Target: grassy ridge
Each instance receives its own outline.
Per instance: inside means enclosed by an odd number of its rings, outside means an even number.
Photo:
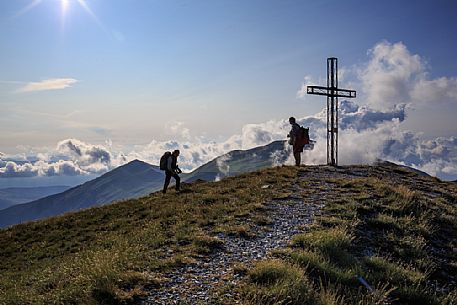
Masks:
[[[290,247],[277,252],[274,259],[261,262],[249,272],[244,284],[240,289],[247,304],[457,304],[457,199],[457,189],[455,184],[439,182],[434,178],[420,177],[397,168],[398,173],[392,177],[388,175],[358,179],[337,178],[327,179],[332,185],[332,199],[326,201],[326,205],[314,225],[309,231],[295,236]],[[360,275],[368,282],[373,292],[364,287],[358,279]],[[306,187],[306,178],[300,181]],[[305,200],[311,194],[302,194]],[[386,172],[393,170],[389,167]]]
[[[368,173],[371,177],[358,177],[337,174],[324,167],[281,167],[225,179],[216,183],[195,183],[185,186],[185,192],[177,195],[172,191],[166,195],[155,193],[148,196],[50,219],[17,226],[0,231],[0,304],[130,304],[142,295],[145,286],[161,285],[164,273],[181,264],[186,264],[222,247],[221,241],[214,236],[219,232],[226,232],[241,236],[253,236],[248,224],[252,222],[269,224],[264,204],[273,198],[287,198],[291,184],[299,185],[304,203],[326,203],[312,227],[294,237],[289,247],[275,251],[273,258],[255,264],[253,268],[239,265],[234,270],[245,275],[240,286],[221,288],[235,290],[245,304],[457,304],[456,280],[457,268],[457,186],[452,183],[444,183],[430,177],[421,177],[395,166],[356,167],[359,172]],[[371,293],[356,279],[360,275],[375,289]],[[349,167],[339,170],[343,174],[355,170]],[[227,304],[234,301],[221,298],[220,303]],[[266,183],[272,187],[262,188]]]
[[[166,195],[155,193],[139,199],[91,209],[47,220],[15,226],[9,229],[0,231],[0,304],[121,304],[130,302],[140,295],[144,284],[152,285],[161,281],[160,274],[179,264],[188,262],[218,246],[218,242],[212,235],[218,232],[242,228],[244,232],[250,229],[240,225],[240,220],[247,215],[262,217],[263,203],[282,190],[289,181],[296,179],[296,170],[292,168],[280,168],[227,179],[217,183],[197,183],[186,185],[184,193],[177,195],[172,191]],[[265,183],[274,184],[274,188],[260,189]]]

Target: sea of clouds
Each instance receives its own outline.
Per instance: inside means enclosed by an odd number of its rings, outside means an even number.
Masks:
[[[433,139],[423,139],[421,134],[403,130],[399,127],[407,118],[407,111],[428,104],[444,104],[457,107],[457,78],[442,77],[430,80],[425,61],[418,55],[411,54],[403,43],[379,42],[368,53],[369,60],[366,64],[348,69],[341,69],[345,73],[340,76],[341,84],[346,87],[356,83],[359,89],[357,103],[352,100],[340,100],[339,164],[369,164],[379,159],[386,160],[413,167],[444,179],[457,179],[457,137],[441,137]],[[244,125],[238,133],[221,142],[207,141],[199,137],[192,137],[189,129],[176,123],[172,132],[177,140],[163,141],[152,141],[148,145],[136,146],[130,150],[114,149],[112,143],[108,142],[104,145],[95,145],[76,139],[66,139],[59,142],[54,150],[30,155],[10,156],[0,153],[0,177],[27,177],[44,176],[100,174],[135,159],[143,160],[152,164],[156,164],[165,150],[181,149],[180,166],[185,170],[190,171],[207,162],[232,150],[241,149],[248,149],[278,140],[285,139],[290,127],[286,118],[255,124]],[[314,149],[303,154],[303,162],[307,164],[326,164],[326,109],[314,115],[297,118],[299,124],[309,127],[311,138],[316,141]],[[297,93],[297,97],[306,99],[306,86],[319,83],[309,76],[305,76],[303,85]],[[348,75],[352,77],[352,82],[343,80],[351,79]]]

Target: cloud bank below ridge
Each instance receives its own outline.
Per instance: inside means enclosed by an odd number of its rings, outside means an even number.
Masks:
[[[379,159],[386,160],[410,166],[445,179],[457,179],[457,137],[423,139],[421,134],[408,131],[404,131],[400,128],[407,118],[408,111],[429,104],[440,104],[453,105],[457,104],[457,78],[444,78],[430,79],[427,69],[427,64],[417,55],[411,54],[403,43],[380,42],[368,52],[369,61],[361,66],[344,69],[345,73],[340,78],[343,86],[356,87],[359,96],[356,103],[352,101],[340,100],[339,164],[369,164]],[[164,151],[176,149],[182,150],[179,162],[182,168],[189,171],[207,162],[232,150],[247,149],[285,139],[290,127],[286,118],[257,124],[245,124],[239,132],[224,141],[216,142],[203,140],[199,137],[192,137],[190,130],[181,123],[173,124],[179,128],[171,129],[171,136],[176,140],[164,141],[152,141],[146,145],[138,145],[129,150],[112,148],[111,144],[95,145],[74,139],[67,139],[58,143],[55,149],[44,153],[19,157],[0,155],[0,177],[25,177],[38,176],[100,174],[134,159],[140,159],[156,165]],[[326,109],[314,115],[297,118],[299,124],[310,127],[311,138],[317,141],[313,150],[303,153],[303,161],[307,164],[326,164]],[[307,84],[313,84],[312,78],[306,75],[305,82],[297,96],[305,99],[309,98],[303,94]],[[12,161],[22,158],[22,162]]]
[[[31,157],[24,157],[22,162],[7,161],[5,156],[0,157],[0,177],[20,177],[66,175],[76,175],[96,173],[100,174],[134,159],[140,159],[156,165],[164,151],[178,149],[182,152],[179,161],[182,168],[189,171],[215,158],[235,149],[248,149],[278,140],[284,140],[289,130],[289,123],[285,120],[273,120],[259,124],[248,124],[243,127],[240,134],[235,135],[223,142],[204,142],[197,138],[181,141],[153,141],[147,145],[134,147],[130,152],[116,152],[107,145],[93,145],[74,139],[69,139],[59,142],[55,150],[45,154],[38,154],[39,161],[29,161]],[[438,138],[431,140],[422,140],[418,134],[403,131],[399,128],[406,116],[404,107],[396,107],[387,111],[374,110],[368,106],[360,106],[351,101],[342,101],[340,105],[341,130],[339,140],[339,149],[340,164],[369,164],[379,159],[386,160],[410,166],[444,178],[457,177],[457,138]],[[299,124],[310,127],[311,138],[316,140],[314,150],[303,153],[303,162],[307,164],[326,164],[326,115],[324,110],[316,115],[297,119]]]

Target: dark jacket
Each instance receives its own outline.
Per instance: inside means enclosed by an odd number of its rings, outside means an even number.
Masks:
[[[300,133],[300,125],[296,123],[293,123],[292,126],[290,133],[289,131],[289,135],[290,139],[289,142],[292,146],[293,145],[298,141],[296,141]]]
[[[172,155],[168,158],[167,163],[167,170],[173,172],[174,172],[178,169],[177,162],[177,157],[173,155]]]

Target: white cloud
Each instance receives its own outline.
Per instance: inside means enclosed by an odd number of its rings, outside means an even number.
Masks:
[[[0,175],[3,177],[29,177],[36,176],[38,172],[37,168],[33,167],[33,165],[29,163],[27,163],[23,165],[19,165],[14,162],[10,161],[7,161],[0,169]]]
[[[303,82],[301,86],[296,95],[299,98],[305,98],[303,97],[307,96],[307,86],[316,85],[324,86],[325,84],[322,82],[320,83],[312,78],[311,76],[305,74]]]
[[[429,79],[425,62],[417,55],[412,55],[402,43],[391,44],[385,41],[376,45],[369,53],[369,62],[358,70],[356,76],[360,78],[358,82],[363,88],[363,93],[356,103],[352,101],[340,100],[339,164],[368,164],[378,159],[387,160],[407,165],[447,179],[457,179],[457,137],[424,140],[420,134],[400,130],[401,125],[407,120],[408,107],[404,104],[421,105],[431,103],[455,103],[457,99],[457,78],[445,78]],[[266,144],[276,140],[284,140],[290,128],[286,118],[255,124],[245,124],[238,133],[221,142],[208,141],[201,137],[193,137],[189,129],[181,122],[172,122],[167,127],[168,135],[175,140],[165,141],[152,141],[146,145],[139,145],[128,151],[114,151],[111,141],[107,146],[89,144],[75,139],[69,139],[59,142],[54,152],[40,154],[40,162],[24,162],[12,164],[5,156],[0,156],[0,177],[10,177],[14,175],[62,175],[94,173],[101,173],[134,159],[140,159],[153,164],[157,164],[164,151],[180,150],[179,165],[185,170],[189,171],[207,162],[232,150],[247,149]],[[303,152],[303,159],[306,164],[326,164],[326,108],[314,115],[297,119],[300,124],[309,127],[311,139],[316,140],[313,150]],[[272,160],[279,164],[285,159],[281,152],[271,154]],[[346,80],[355,69],[344,69]],[[314,83],[310,77],[306,77],[307,83]],[[287,154],[290,147],[286,146],[284,151]],[[291,163],[290,153],[286,163]],[[224,168],[224,161],[217,165]]]
[[[270,157],[272,161],[272,165],[275,166],[279,166],[285,164],[294,164],[295,161],[293,160],[292,147],[288,144],[287,140],[285,143],[284,141],[284,149],[281,151],[279,150],[272,153]]]
[[[74,139],[69,139],[59,142],[55,150],[49,153],[36,154],[40,160],[35,162],[23,161],[19,164],[0,158],[0,177],[70,175],[97,173],[102,173],[134,159],[139,159],[156,165],[164,151],[180,149],[179,165],[185,170],[189,171],[207,162],[232,150],[247,149],[266,144],[276,140],[285,140],[290,127],[286,118],[282,120],[273,120],[263,123],[245,125],[239,134],[234,135],[222,142],[208,142],[196,137],[181,142],[175,141],[153,141],[147,145],[137,146],[128,152],[113,151],[112,144],[109,140],[107,146],[90,144]],[[420,135],[409,132],[401,131],[400,127],[406,116],[404,107],[396,107],[384,111],[376,110],[368,106],[360,106],[351,101],[341,101],[341,119],[339,143],[339,164],[368,164],[380,159],[392,161],[414,167],[440,177],[457,179],[457,138],[439,138],[432,140],[422,140]],[[325,110],[314,115],[297,119],[299,124],[310,127],[310,136],[315,141],[314,150],[303,152],[303,162],[307,164],[326,164],[326,121]],[[286,159],[287,165],[292,163],[290,148],[286,145],[283,151],[271,154],[271,158],[278,165]],[[217,166],[224,171],[228,170],[226,163],[227,159],[221,159]],[[284,154],[289,154],[289,158],[284,158]]]
[[[272,120],[258,124],[248,124],[243,126],[240,133],[232,136],[223,142],[206,142],[198,138],[192,138],[185,141],[169,141],[165,142],[153,141],[145,147],[138,146],[132,151],[126,154],[126,159],[131,160],[137,158],[144,160],[153,164],[157,164],[160,157],[166,150],[180,149],[181,153],[179,160],[181,167],[186,170],[191,170],[207,162],[232,150],[241,149],[248,149],[258,146],[268,144],[276,140],[284,140],[290,128],[286,118],[281,120]],[[341,162],[345,164],[358,163],[369,163],[382,156],[384,142],[397,132],[398,127],[405,118],[405,107],[401,106],[385,111],[375,110],[367,106],[360,106],[351,101],[342,101],[340,107],[341,112],[340,157]],[[326,118],[325,109],[315,115],[297,119],[299,124],[310,127],[311,138],[317,141],[313,151],[305,151],[303,158],[307,164],[322,164],[326,162]],[[271,156],[272,160],[284,160],[283,154],[279,152]],[[290,157],[287,162],[291,163]],[[287,154],[287,145],[285,149]],[[279,165],[279,161],[275,162]]]
[[[58,78],[54,79],[49,79],[38,82],[31,82],[20,88],[19,88],[18,92],[22,93],[29,92],[41,91],[52,90],[57,90],[64,89],[78,82],[78,80],[71,78]]]
[[[82,169],[78,166],[75,162],[71,161],[58,160],[57,162],[49,163],[43,161],[39,161],[33,164],[38,168],[38,176],[58,176],[63,175],[72,176],[84,174],[88,174],[89,172]]]
[[[369,104],[378,108],[383,109],[404,103],[409,103],[415,106],[422,106],[426,104],[436,105],[439,104],[457,104],[457,78],[452,78],[442,77],[435,79],[429,79],[428,65],[418,54],[412,54],[402,42],[392,44],[385,41],[375,45],[373,49],[369,50],[368,54],[370,58],[368,63],[361,69],[358,72],[359,81],[362,85],[362,89]]]
[[[412,54],[403,43],[391,43],[384,41],[375,45],[368,53],[369,59],[367,63],[358,67],[346,68],[343,74],[345,81],[353,80],[349,83],[341,85],[345,87],[359,87],[358,103],[368,105],[360,107],[356,104],[340,99],[340,161],[347,164],[354,163],[368,163],[379,158],[405,164],[444,178],[457,178],[457,156],[449,152],[457,151],[456,147],[455,138],[439,138],[429,141],[422,140],[422,135],[417,133],[400,131],[401,123],[407,120],[407,110],[430,106],[454,107],[457,103],[457,77],[448,77],[430,78],[428,63],[416,54]],[[313,152],[305,154],[305,161],[312,163],[324,163],[326,154],[324,121],[325,111],[306,119],[301,122],[311,124],[314,128],[318,141]],[[304,82],[296,97],[309,98],[306,94],[306,86],[318,83],[309,76],[305,76]]]
[[[381,42],[369,51],[370,60],[364,69],[360,71],[360,79],[363,85],[363,89],[367,95],[368,102],[381,108],[388,108],[398,104],[410,102],[410,92],[413,90],[415,82],[424,77],[424,65],[421,59],[418,55],[412,55],[403,43],[399,43],[391,44],[387,42]]]
[[[190,130],[186,127],[184,127],[184,122],[176,121],[171,121],[166,124],[165,129],[166,133],[169,135],[181,140],[188,140],[191,138],[190,134]]]
[[[450,104],[452,103],[457,104],[457,78],[450,78],[442,77],[437,79],[432,80],[422,79],[417,82],[414,87],[411,93],[411,99],[419,103],[426,104],[445,104]]]
[[[18,164],[13,161],[9,161],[5,162],[5,164],[0,167],[0,177],[6,178],[17,177],[23,177],[46,176],[58,176],[63,175],[72,176],[84,174],[88,174],[73,163],[75,162],[60,160],[56,162],[49,163],[41,160],[33,163]]]
[[[69,153],[73,155],[80,164],[84,165],[88,165],[96,163],[105,164],[109,165],[111,162],[112,156],[110,152],[103,146],[97,145],[93,145],[85,143],[76,139],[69,139],[61,141],[57,145],[57,151],[64,153]]]
[[[230,165],[228,164],[228,160],[229,162],[231,158],[230,154],[226,154],[217,159],[216,164],[216,165],[223,176],[222,177],[218,174],[215,179],[215,181],[218,181],[229,174],[230,169]]]
[[[339,77],[340,87],[359,87],[358,98],[362,99],[364,104],[368,104],[374,108],[384,110],[406,104],[416,108],[426,105],[457,105],[457,77],[442,77],[431,79],[429,71],[430,67],[428,63],[417,54],[412,54],[402,42],[394,43],[384,41],[377,44],[368,51],[368,59],[367,63],[357,67],[347,68],[343,67],[339,69]],[[296,94],[298,98],[311,98],[306,92],[307,85],[320,85],[325,86],[326,80],[315,80],[312,76],[306,75],[301,87]]]
[[[89,144],[75,139],[66,139],[58,143],[56,149],[46,152],[30,153],[30,156],[20,156],[22,155],[10,156],[4,155],[0,157],[0,177],[23,177],[46,176],[61,176],[63,175],[70,176],[92,174],[100,174],[112,169],[124,163],[126,159],[121,155],[114,156],[105,146]]]
[[[307,86],[326,86],[327,82],[327,78],[322,78],[316,79],[309,75],[305,75],[301,86],[299,90],[297,91],[296,96],[297,98],[301,98],[310,97],[307,93]],[[344,67],[342,67],[338,69],[338,77],[339,83],[341,83],[345,81],[346,75],[351,74],[352,70]]]

